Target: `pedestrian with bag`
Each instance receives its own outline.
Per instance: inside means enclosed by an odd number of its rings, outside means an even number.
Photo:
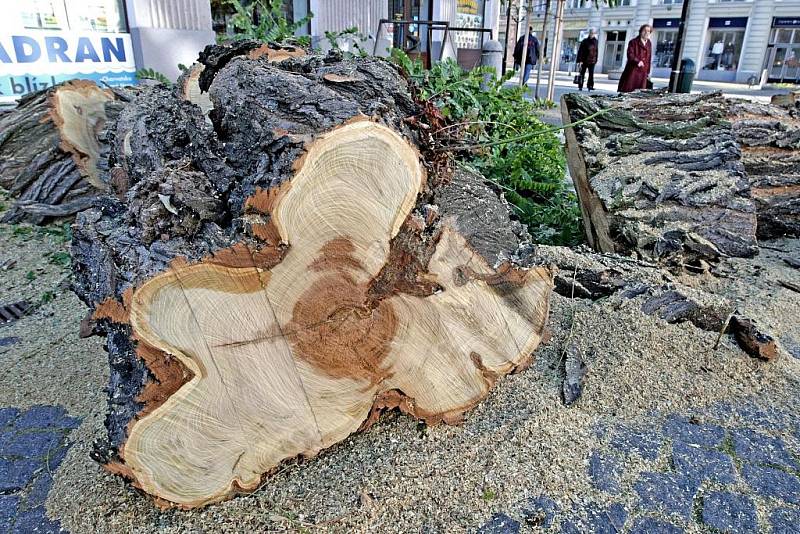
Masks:
[[[577,62],[580,66],[580,73],[578,77],[578,88],[582,92],[586,73],[588,72],[587,88],[589,92],[594,90],[594,69],[597,62],[598,54],[598,42],[595,28],[589,29],[589,36],[583,40],[580,44],[577,56]]]
[[[649,38],[652,32],[652,28],[649,24],[645,24],[640,27],[638,36],[629,41],[627,49],[627,62],[619,82],[618,89],[619,92],[630,92],[640,89],[648,89],[648,84],[651,65],[652,49],[652,44]]]
[[[533,32],[533,28],[529,26],[528,39],[528,44],[525,65],[523,75],[523,84],[527,84],[531,72],[533,67],[537,62],[539,58],[540,46],[539,42]],[[522,59],[523,49],[525,44],[524,40],[524,36],[520,37],[515,46],[514,53],[515,70],[519,69],[522,63]]]

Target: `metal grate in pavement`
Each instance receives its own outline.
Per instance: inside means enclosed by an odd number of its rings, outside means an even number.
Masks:
[[[21,318],[30,310],[31,306],[29,302],[25,301],[20,301],[9,304],[0,304],[0,325],[9,324]]]

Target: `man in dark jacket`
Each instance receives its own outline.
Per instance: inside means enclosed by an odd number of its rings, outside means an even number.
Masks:
[[[539,57],[540,47],[539,41],[534,34],[532,27],[529,27],[528,38],[528,44],[524,71],[523,76],[523,84],[527,84],[532,68],[536,64]],[[515,46],[514,53],[515,71],[519,68],[522,62],[522,57],[524,45],[524,36],[521,36]]]
[[[587,89],[590,91],[594,90],[594,69],[597,62],[598,54],[598,43],[596,35],[596,31],[592,27],[588,37],[581,42],[577,56],[577,63],[581,64],[578,87],[582,91],[586,72],[588,71],[588,78]]]

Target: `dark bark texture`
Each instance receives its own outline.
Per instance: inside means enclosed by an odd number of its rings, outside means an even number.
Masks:
[[[364,114],[400,132],[416,144],[416,135],[406,120],[415,115],[415,123],[426,121],[410,95],[405,81],[392,64],[375,58],[343,59],[337,55],[301,57],[271,64],[266,58],[252,59],[209,47],[204,57],[227,58],[212,65],[209,91],[214,107],[207,121],[199,107],[183,100],[178,93],[157,87],[148,88],[135,97],[106,129],[108,164],[104,170],[114,190],[76,218],[73,246],[74,291],[93,310],[110,301],[123,310],[126,293],[167,268],[178,257],[194,262],[241,242],[256,250],[264,244],[252,234],[243,202],[257,191],[273,188],[294,176],[293,166],[313,138]],[[429,171],[426,189],[419,196],[416,207],[390,246],[414,259],[394,277],[381,280],[387,291],[413,287],[418,270],[425,267],[442,222],[449,221],[466,237],[474,249],[494,265],[514,257],[527,235],[520,224],[509,221],[510,208],[480,177],[461,169],[444,176]],[[140,393],[157,378],[137,353],[129,324],[110,316],[95,319],[91,329],[106,336],[110,369],[107,438],[97,441],[92,457],[103,463],[114,462],[127,437],[127,426],[143,408]]]
[[[565,119],[578,120],[603,109],[608,110],[591,121],[579,125],[567,135],[570,168],[581,201],[586,232],[592,246],[605,252],[637,252],[641,257],[678,266],[728,256],[748,257],[756,253],[756,210],[741,157],[741,148],[728,117],[730,106],[720,95],[662,95],[651,93],[635,93],[616,97],[585,97],[573,94],[565,96],[562,103]]]
[[[742,150],[742,161],[749,179],[752,195],[756,203],[758,214],[758,225],[757,234],[760,240],[785,236],[800,236],[800,116],[796,107],[787,108],[771,105],[740,102],[733,105],[731,111],[734,130]]]
[[[58,92],[71,90],[71,82],[66,82],[45,90],[27,95],[21,99],[15,109],[0,115],[0,187],[6,188],[16,201],[3,217],[3,222],[13,223],[24,222],[40,224],[53,218],[72,215],[91,206],[101,191],[86,178],[86,169],[81,166],[74,150],[70,152],[64,144],[52,100]],[[113,114],[118,108],[113,107],[107,114]],[[81,86],[89,82],[76,82]]]
[[[574,94],[564,96],[562,107],[565,119],[578,120],[605,108],[605,113],[567,133],[570,168],[582,205],[586,232],[590,243],[599,251],[635,252],[643,257],[674,265],[695,265],[700,261],[713,261],[722,256],[750,257],[757,252],[756,238],[770,238],[785,235],[800,235],[800,176],[798,172],[800,128],[796,110],[723,98],[720,94],[672,95],[644,92],[614,97],[585,97]]]

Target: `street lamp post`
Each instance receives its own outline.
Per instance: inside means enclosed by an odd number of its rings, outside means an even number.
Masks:
[[[677,90],[677,86],[681,68],[681,60],[683,44],[683,39],[686,23],[689,7],[690,0],[683,0],[682,11],[672,59],[671,71],[669,85],[669,92],[675,93]]]

